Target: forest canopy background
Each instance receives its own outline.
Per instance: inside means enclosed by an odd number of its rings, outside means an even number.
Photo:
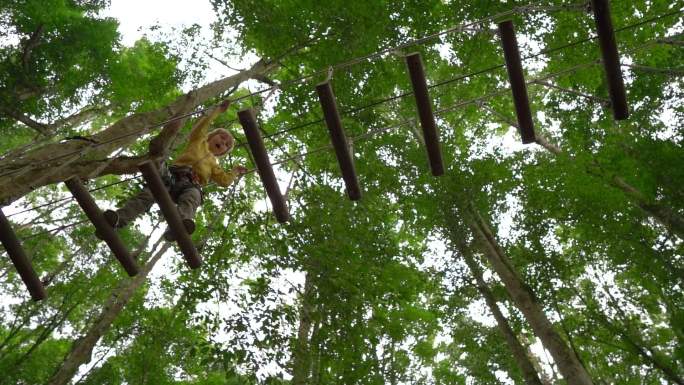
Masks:
[[[590,2],[550,1],[355,1],[213,0],[209,3],[140,2],[119,14],[118,3],[100,0],[8,0],[0,5],[0,190],[3,209],[46,288],[48,299],[33,303],[4,250],[0,262],[0,384],[684,384],[684,198],[682,1],[610,1],[630,109],[628,121],[613,120]],[[214,125],[231,129],[239,143],[246,142],[236,112],[254,107],[292,217],[288,224],[277,224],[256,172],[227,189],[209,186],[193,239],[204,257],[201,269],[189,270],[176,247],[159,240],[165,225],[156,209],[120,234],[142,267],[139,276],[127,277],[61,182],[74,175],[84,178],[101,208],[112,208],[143,185],[135,167],[140,161],[175,156],[197,116],[226,98],[237,100]],[[536,144],[521,145],[496,23],[509,18],[515,23],[536,131]],[[315,90],[330,75],[364,196],[357,202],[348,201]],[[421,52],[440,136],[446,175],[431,176],[404,55]],[[206,24],[167,25],[154,17],[170,7],[179,14],[202,16]],[[245,146],[239,146],[222,164],[254,166]],[[142,18],[144,29],[132,36],[123,25]]]

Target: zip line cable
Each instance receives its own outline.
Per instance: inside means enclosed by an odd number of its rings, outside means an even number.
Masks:
[[[405,43],[401,46],[407,46],[420,44],[435,37],[461,30],[471,25],[480,24],[488,20],[504,16],[515,11],[508,11],[470,23],[465,23],[447,30]],[[428,86],[430,89],[502,68],[505,64],[500,64],[442,81]],[[544,55],[591,41],[597,39],[597,35],[575,41],[564,45],[543,50],[538,53],[524,57],[523,60],[529,60]],[[617,33],[640,26],[658,20],[684,12],[684,10],[677,10],[642,20],[635,23],[615,29]],[[341,115],[347,115],[391,101],[409,96],[413,92],[404,92],[404,93],[387,98],[359,107],[343,111]],[[324,119],[318,119],[268,134],[264,138],[272,138],[286,133],[322,122]],[[343,68],[370,58],[377,57],[392,50],[390,48],[358,58],[353,59],[335,66],[339,68]],[[181,116],[177,116],[172,119],[144,129],[148,130],[188,116],[207,111],[214,107],[209,107]],[[234,100],[235,102],[264,92],[282,87],[282,84],[249,93]],[[67,197],[9,215],[9,217],[73,198]],[[110,143],[131,135],[126,134],[100,143],[93,144],[90,148]],[[82,153],[85,149],[81,149],[72,153],[64,154],[46,161],[53,161],[70,155]],[[139,177],[130,178],[91,190],[95,191],[128,181]],[[63,167],[78,159],[80,155],[59,166]],[[0,174],[0,178],[9,175],[17,171],[12,171]],[[245,143],[236,143],[236,147],[243,146]],[[294,80],[300,80],[312,77],[312,75]],[[317,72],[328,72],[330,68]],[[137,131],[134,135],[141,135]]]

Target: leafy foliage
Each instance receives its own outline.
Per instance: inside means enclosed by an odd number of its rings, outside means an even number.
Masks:
[[[144,38],[127,48],[119,43],[116,20],[98,17],[106,1],[19,1],[0,10],[0,128],[2,152],[18,148],[35,134],[17,114],[50,123],[89,106],[100,108],[89,124],[59,127],[53,134],[93,133],[124,115],[160,108],[181,93],[180,84],[206,70],[206,57],[182,69],[177,45],[194,44],[193,56],[206,47],[230,52],[243,51],[281,64],[270,78],[283,85],[272,100],[263,95],[244,98],[215,123],[233,130],[239,142],[245,141],[234,123],[238,108],[266,105],[260,121],[272,162],[311,152],[275,167],[294,219],[286,225],[276,225],[257,175],[247,176],[225,191],[209,185],[193,237],[205,260],[200,270],[188,270],[177,250],[164,256],[150,277],[115,318],[74,381],[83,384],[480,384],[526,383],[520,368],[475,286],[463,253],[475,257],[498,304],[541,379],[564,384],[519,308],[479,248],[467,213],[480,213],[524,285],[596,383],[639,384],[681,383],[684,373],[683,238],[675,223],[684,216],[681,51],[682,1],[611,2],[623,62],[631,113],[628,121],[616,122],[600,99],[609,97],[595,41],[571,44],[593,35],[594,25],[584,6],[567,2],[328,1],[324,2],[212,0],[219,21],[212,27],[213,41],[201,43],[196,25],[164,39]],[[68,353],[108,309],[102,305],[121,294],[128,281],[103,244],[96,244],[91,227],[81,224],[52,235],[43,231],[85,218],[72,202],[39,207],[65,195],[61,186],[51,186],[31,193],[21,202],[37,211],[11,218],[38,271],[51,280],[46,302],[24,302],[23,286],[8,260],[0,260],[3,297],[10,299],[0,310],[0,384],[47,383]],[[501,17],[407,46],[401,44],[468,22],[510,11],[515,22],[528,79],[545,78],[556,87],[528,84],[538,134],[550,144],[519,146],[513,104],[506,88],[508,81],[494,25]],[[342,63],[332,73],[332,83],[352,147],[363,195],[361,202],[348,202],[333,151],[320,151],[330,142],[313,86],[326,78],[327,68]],[[421,52],[440,131],[447,175],[431,177],[413,102],[402,53]],[[155,212],[121,234],[131,249],[141,247],[138,262],[149,261],[159,232],[151,230],[159,215]],[[102,207],[111,207],[139,186],[131,182],[101,189],[94,193]],[[245,147],[238,146],[224,164],[251,163]],[[91,187],[103,187],[118,180],[116,175],[93,181]],[[127,151],[141,155],[148,147],[143,139]],[[249,94],[246,87],[236,90],[232,98]],[[377,57],[364,55],[399,46]],[[551,52],[528,58],[546,48]]]

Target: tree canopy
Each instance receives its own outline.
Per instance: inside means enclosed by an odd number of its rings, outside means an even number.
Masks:
[[[0,6],[0,191],[4,211],[47,290],[47,299],[34,303],[5,251],[0,258],[0,384],[440,384],[684,384],[684,130],[683,1],[610,1],[630,113],[628,120],[614,120],[590,1],[359,1],[211,0],[215,19],[208,38],[199,24],[171,31],[155,26],[130,47],[122,43],[116,18],[103,17],[109,1],[13,0]],[[128,277],[62,183],[75,174],[85,180],[100,208],[113,208],[144,185],[135,166],[142,161],[175,157],[196,118],[227,98],[235,102],[213,125],[231,130],[239,144],[221,165],[256,167],[236,112],[253,107],[291,217],[287,224],[278,224],[257,172],[246,175],[229,188],[207,185],[193,240],[204,260],[200,269],[189,269],[176,246],[161,239],[166,224],[156,208],[120,234],[142,268],[136,277]],[[521,145],[497,22],[514,21],[536,133],[536,143]],[[349,200],[314,86],[327,80],[332,84],[362,191],[360,201]],[[441,143],[445,175],[432,176],[405,57],[420,52]],[[208,73],[219,62],[224,73]]]

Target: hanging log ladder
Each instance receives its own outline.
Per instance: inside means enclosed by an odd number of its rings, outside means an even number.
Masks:
[[[38,301],[46,298],[46,293],[42,283],[33,268],[32,264],[21,245],[8,220],[0,208],[0,240],[7,252],[11,260],[34,301]]]
[[[261,136],[259,130],[253,109],[249,108],[238,112],[238,118],[243,128],[258,171],[265,189],[272,204],[274,213],[279,223],[286,223],[289,219],[289,214],[287,205],[282,195]]]
[[[175,239],[189,266],[193,269],[200,267],[201,263],[201,259],[197,250],[185,228],[176,206],[168,192],[160,176],[156,166],[152,161],[147,161],[138,165],[149,189],[154,197]]]
[[[505,60],[513,97],[522,143],[526,144],[535,142],[535,135],[533,122],[523,70],[516,37],[514,29],[513,22],[509,20],[498,24]]]
[[[629,113],[625,88],[620,63],[616,40],[611,17],[610,5],[608,0],[592,0],[592,8],[597,29],[598,38],[607,79],[613,114],[615,120],[623,120],[629,118]]]
[[[413,53],[406,56],[406,61],[415,98],[429,160],[431,171],[434,176],[439,176],[444,174],[444,168],[440,146],[438,131],[432,109],[432,104],[429,96],[427,83],[424,69],[420,53]]]
[[[336,99],[329,81],[317,85],[316,88],[330,136],[335,151],[346,188],[349,199],[354,201],[361,199],[361,191],[357,175],[355,169],[353,157],[349,147],[346,135],[342,126],[341,120],[336,103]]]
[[[72,177],[64,182],[65,184],[96,229],[98,233],[114,254],[130,277],[138,275],[139,269],[137,264],[120,238],[114,228],[109,225],[105,219],[102,212],[84,185],[79,177]]]

